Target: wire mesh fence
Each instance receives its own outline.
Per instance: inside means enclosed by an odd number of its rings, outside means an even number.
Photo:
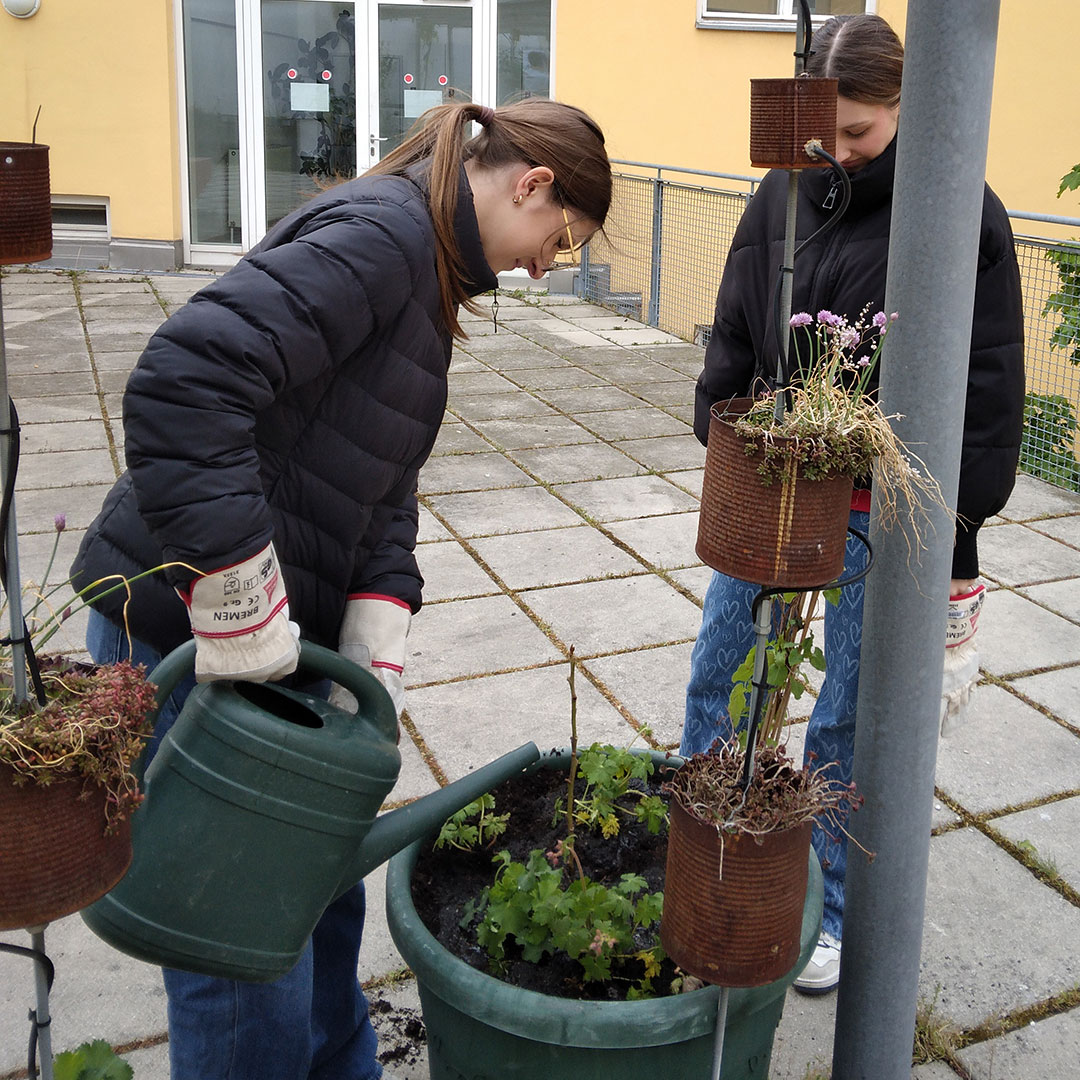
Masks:
[[[700,345],[708,344],[716,293],[734,231],[758,178],[616,161],[627,170],[616,173],[613,201],[605,232],[586,247],[576,289],[585,299]],[[1080,491],[1080,443],[1077,418],[1080,413],[1080,245],[1021,234],[1020,228],[1040,219],[1080,229],[1080,220],[1017,213],[1013,218],[1024,299],[1027,385],[1025,430],[1020,462],[1021,470],[1069,490]]]

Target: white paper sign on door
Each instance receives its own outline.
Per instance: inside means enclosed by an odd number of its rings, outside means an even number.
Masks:
[[[290,86],[290,108],[294,111],[319,112],[328,112],[330,108],[329,97],[329,85],[325,83],[300,83],[292,82]]]
[[[404,118],[417,118],[429,109],[443,104],[443,94],[441,90],[426,90],[404,89]]]

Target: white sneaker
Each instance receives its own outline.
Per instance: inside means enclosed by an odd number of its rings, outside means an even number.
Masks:
[[[793,984],[796,989],[805,994],[823,994],[834,990],[838,984],[840,967],[841,942],[833,936],[823,932],[813,954],[806,967]]]

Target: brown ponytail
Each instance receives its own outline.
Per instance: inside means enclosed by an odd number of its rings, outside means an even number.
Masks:
[[[476,310],[462,283],[463,264],[454,229],[461,164],[470,159],[489,169],[520,162],[533,166],[548,166],[555,175],[554,193],[561,202],[602,227],[608,213],[612,188],[611,173],[601,130],[581,109],[542,98],[530,98],[495,109],[475,104],[437,106],[423,115],[405,141],[369,170],[367,174],[401,175],[410,166],[430,159],[428,177],[431,210],[436,237],[436,260],[443,320],[455,338],[464,336],[456,316],[457,305]],[[466,141],[465,125],[473,120],[484,125],[479,135]]]
[[[838,95],[855,101],[892,107],[900,102],[904,49],[897,35],[885,20],[873,13],[832,17],[813,35],[811,55],[806,66],[807,74],[817,76],[838,78]]]

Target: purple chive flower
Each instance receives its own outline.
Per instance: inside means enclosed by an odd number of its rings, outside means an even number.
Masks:
[[[873,325],[880,330],[883,330],[889,322],[888,318],[883,311],[878,311],[873,317]]]
[[[869,365],[871,361],[869,356],[862,356],[857,362],[857,366],[861,367],[865,367]]]
[[[60,533],[64,531],[66,527],[66,515],[63,513],[57,513],[54,518],[54,527],[56,532]]]
[[[890,316],[890,322],[895,322],[899,317],[898,312],[893,312]]]
[[[788,324],[793,328],[808,326],[814,321],[809,313],[803,312],[792,314]]]
[[[842,317],[837,315],[826,309],[821,309],[816,316],[819,323],[834,327],[842,325],[843,321]]]
[[[860,343],[861,335],[859,331],[852,327],[844,327],[839,332],[839,336],[841,347],[847,349],[852,349]]]

